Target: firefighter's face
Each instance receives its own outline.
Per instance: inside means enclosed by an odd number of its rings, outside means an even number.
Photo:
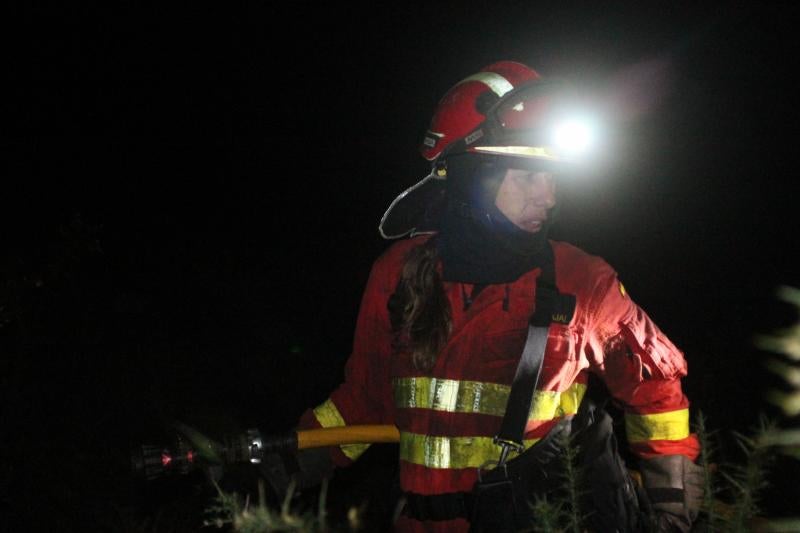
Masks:
[[[495,202],[496,207],[512,222],[522,230],[532,233],[540,231],[548,216],[548,211],[555,206],[555,185],[552,173],[548,172],[517,169],[508,169],[498,190]]]

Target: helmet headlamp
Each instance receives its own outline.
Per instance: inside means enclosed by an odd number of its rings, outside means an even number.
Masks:
[[[442,154],[442,158],[456,153],[467,152],[502,155],[554,162],[575,162],[588,153],[593,145],[594,131],[590,121],[581,114],[577,98],[572,89],[562,82],[538,79],[523,85],[501,97],[486,113],[486,119],[475,129],[458,142],[454,142]]]

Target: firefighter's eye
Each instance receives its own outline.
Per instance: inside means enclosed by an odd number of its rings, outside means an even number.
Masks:
[[[541,184],[551,184],[553,180],[553,175],[548,172],[540,172],[537,171],[533,172],[521,172],[513,175],[514,180],[521,185],[529,186]]]

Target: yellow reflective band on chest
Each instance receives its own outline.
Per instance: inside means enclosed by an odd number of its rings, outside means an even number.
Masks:
[[[472,381],[463,381],[422,377],[407,378],[395,379],[393,383],[395,406],[399,408],[420,408],[446,412],[463,413],[475,413],[496,416],[503,416],[511,387],[504,385]],[[563,392],[543,391],[535,391],[529,420],[545,421],[561,416],[575,414],[586,391],[586,385],[576,383]]]
[[[689,436],[689,409],[682,409],[663,413],[644,415],[625,414],[627,440],[632,443],[653,440],[679,440]]]
[[[471,381],[462,381],[424,377],[413,377],[411,378],[395,379],[393,388],[394,392],[395,405],[400,408],[424,408],[447,412],[478,413],[499,416],[503,415],[509,392],[509,386]]]
[[[490,461],[495,461],[499,458],[500,447],[494,443],[492,437],[454,437],[432,436],[401,432],[400,436],[399,451],[401,460],[430,468],[447,468],[451,469],[466,468],[476,468],[484,465]],[[523,442],[526,449],[541,439],[528,439]],[[518,453],[511,452],[509,458],[517,457]]]
[[[336,427],[341,427],[346,425],[342,416],[333,402],[329,399],[313,409],[314,416],[323,428]],[[356,460],[369,446],[369,444],[353,444],[349,445],[343,445],[339,447],[345,455],[352,460]]]

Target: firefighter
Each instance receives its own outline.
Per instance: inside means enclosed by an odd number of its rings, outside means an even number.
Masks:
[[[394,423],[399,430],[399,482],[407,503],[394,525],[398,531],[489,531],[473,513],[479,474],[506,454],[497,438],[530,324],[545,271],[552,272],[556,293],[570,295],[574,307],[554,315],[546,330],[546,347],[524,432],[523,449],[512,450],[510,456],[521,458],[579,416],[595,380],[623,410],[626,442],[642,478],[641,498],[631,496],[629,478],[611,484],[612,471],[594,475],[596,512],[621,523],[595,525],[598,531],[629,530],[688,531],[699,510],[699,442],[689,428],[689,403],[680,386],[688,368],[683,354],[631,298],[609,264],[567,243],[547,239],[555,212],[558,179],[578,157],[551,139],[550,132],[571,101],[568,88],[515,61],[499,61],[458,82],[441,98],[419,151],[431,164],[431,174],[395,198],[379,223],[382,236],[397,240],[374,262],[360,305],[352,352],[345,366],[345,378],[324,403],[304,412],[298,428]],[[369,445],[344,445],[298,455],[301,480],[307,482],[356,460]],[[582,447],[601,450],[585,463],[590,469],[608,460],[621,465],[607,419],[597,410],[592,417],[595,429],[605,419],[605,431]],[[285,478],[276,462],[266,461],[268,479]],[[644,511],[643,501],[651,519],[648,525],[631,515]],[[541,496],[553,489],[537,483],[531,488]],[[560,468],[563,462],[552,460],[544,469]]]

